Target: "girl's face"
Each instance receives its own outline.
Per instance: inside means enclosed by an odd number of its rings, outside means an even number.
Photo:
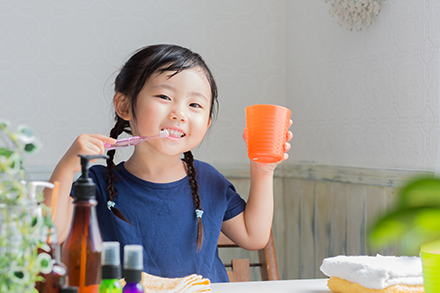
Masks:
[[[151,140],[139,145],[141,147],[154,147],[162,153],[169,155],[178,155],[194,148],[202,141],[211,122],[209,115],[211,104],[211,90],[210,85],[203,71],[200,67],[195,67],[183,71],[171,77],[174,72],[167,72],[157,75],[152,75],[147,81],[138,96],[136,107],[136,125],[133,129],[133,135],[148,136],[157,134],[162,130],[166,129],[170,134],[168,138]]]

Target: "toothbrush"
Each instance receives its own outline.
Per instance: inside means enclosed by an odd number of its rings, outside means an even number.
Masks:
[[[139,144],[147,140],[158,138],[165,138],[169,136],[169,132],[166,130],[162,130],[156,135],[144,137],[138,136],[117,140],[116,143],[112,144],[106,143],[104,144],[105,150],[106,151],[122,148],[130,146],[134,146]]]

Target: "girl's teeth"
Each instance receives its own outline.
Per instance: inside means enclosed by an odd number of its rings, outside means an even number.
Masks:
[[[169,135],[175,137],[183,137],[184,135],[184,133],[176,130],[172,130],[168,129]]]

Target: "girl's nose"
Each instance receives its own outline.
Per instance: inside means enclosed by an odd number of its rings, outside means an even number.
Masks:
[[[178,121],[185,122],[186,120],[186,118],[183,112],[179,111],[171,111],[169,115],[169,119]]]

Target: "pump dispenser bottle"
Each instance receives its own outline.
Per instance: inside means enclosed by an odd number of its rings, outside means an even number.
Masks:
[[[101,266],[102,264],[102,281],[99,289],[99,293],[122,293],[122,286],[119,280],[121,277],[120,254],[120,246],[119,242],[103,242],[102,259]]]
[[[82,172],[81,176],[74,185],[73,217],[71,227],[63,248],[62,257],[62,262],[66,265],[68,272],[68,286],[77,286],[79,293],[99,293],[99,288],[101,281],[101,261],[102,239],[97,219],[96,208],[97,203],[96,198],[96,188],[94,182],[88,175],[88,165],[90,160],[100,158],[108,157],[104,155],[89,156],[79,155],[81,159]]]
[[[140,245],[124,245],[124,275],[126,283],[123,289],[123,293],[143,293],[145,288],[141,285],[143,266],[143,247]]]

